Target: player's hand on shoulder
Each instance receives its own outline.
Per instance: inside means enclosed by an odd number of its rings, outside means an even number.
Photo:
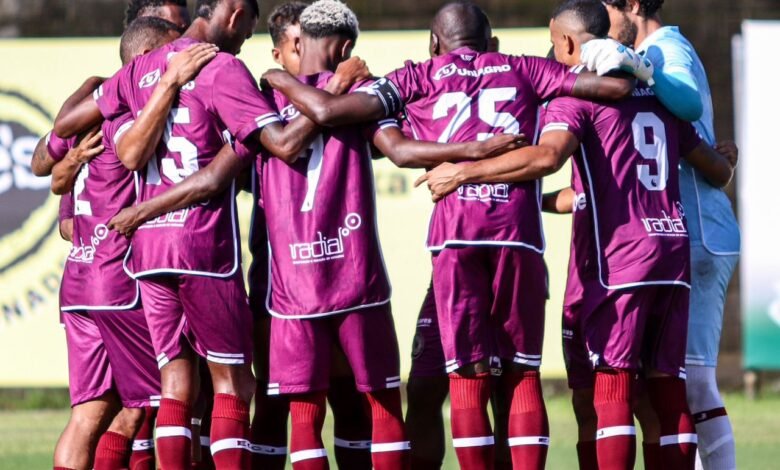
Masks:
[[[261,89],[267,90],[279,87],[280,80],[291,76],[288,72],[282,69],[275,68],[267,70],[261,77],[259,81]]]
[[[132,206],[123,209],[109,221],[108,226],[109,230],[114,230],[127,237],[131,237],[134,232],[143,222],[140,217],[137,207]]]
[[[631,73],[641,80],[649,82],[652,86],[653,65],[649,60],[639,55],[632,49],[611,38],[593,39],[582,45],[581,61],[587,68],[601,76],[611,72],[620,71]]]
[[[416,180],[415,188],[426,182],[431,193],[433,202],[438,202],[448,195],[456,191],[462,183],[460,170],[463,165],[458,165],[450,163],[442,163]]]
[[[738,164],[739,158],[739,149],[734,141],[723,141],[715,144],[714,150],[726,158],[729,162],[732,168],[736,168]]]
[[[180,88],[193,80],[202,69],[206,65],[217,56],[219,50],[217,46],[207,43],[200,43],[192,45],[170,57],[168,67],[162,79]]]
[[[483,141],[477,142],[477,149],[474,155],[474,159],[484,159],[498,156],[530,145],[524,134],[506,134],[500,133]]]
[[[354,56],[347,60],[340,63],[335,71],[334,78],[340,81],[348,88],[354,84],[362,80],[365,80],[371,77],[371,73],[364,60],[357,56]]]
[[[97,128],[90,131],[81,138],[77,145],[68,151],[66,157],[80,164],[84,164],[88,163],[104,151],[104,147],[102,144],[102,139],[103,135],[101,129]]]

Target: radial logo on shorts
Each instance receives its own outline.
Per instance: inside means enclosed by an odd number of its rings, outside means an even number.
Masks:
[[[330,234],[326,235],[322,232],[318,230],[315,241],[291,244],[289,245],[293,264],[308,264],[322,262],[344,258],[345,250],[345,239],[353,232],[359,229],[362,225],[362,219],[360,215],[356,213],[350,213],[345,218],[343,226],[339,227],[336,234]]]

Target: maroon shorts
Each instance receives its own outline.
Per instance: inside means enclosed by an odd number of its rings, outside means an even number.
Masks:
[[[212,362],[227,365],[238,365],[250,363],[252,358],[252,333],[253,323],[242,276],[238,273],[226,279],[191,275],[163,275],[139,279],[142,298],[158,366],[162,367],[181,353],[183,337],[187,339],[197,354]]]
[[[540,367],[544,332],[544,317],[547,294],[547,277],[543,257],[538,253],[522,248],[483,246],[449,247],[435,254],[433,281],[441,335],[447,373],[472,363],[496,357],[530,367]]]
[[[354,374],[357,390],[364,392],[400,387],[400,362],[398,346],[391,310],[389,304],[315,319],[273,318],[271,327],[269,395],[306,393],[328,389],[331,372],[331,358],[334,344],[339,344]]]
[[[446,375],[444,353],[441,342],[435,298],[432,283],[420,308],[413,344],[412,355],[411,377],[431,377]]]
[[[562,327],[563,339],[562,343],[563,347],[563,353],[569,387],[574,390],[593,388],[594,383],[593,370],[577,313],[581,310],[576,306],[564,305]]]
[[[142,309],[119,311],[64,312],[61,317],[66,333],[69,369],[69,382],[71,401],[73,406],[96,399],[110,390],[115,389],[124,407],[137,408],[148,406],[159,397],[161,388],[159,371],[156,366],[150,335]]]
[[[581,303],[573,306],[572,316],[579,317],[579,323],[592,370],[597,367],[604,367],[639,370],[655,370],[677,377],[685,378],[685,360],[690,289],[682,286],[664,285],[650,285],[627,289],[607,290],[597,281],[584,282],[584,295]]]

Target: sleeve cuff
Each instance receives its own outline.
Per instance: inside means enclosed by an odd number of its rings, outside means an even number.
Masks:
[[[243,142],[256,131],[263,128],[268,125],[277,122],[281,122],[281,119],[279,115],[275,113],[269,113],[256,117],[254,121],[243,126],[235,136],[237,140]]]

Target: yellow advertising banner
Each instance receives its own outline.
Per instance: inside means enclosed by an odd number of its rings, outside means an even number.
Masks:
[[[63,386],[67,384],[67,365],[64,333],[59,322],[58,289],[68,244],[59,238],[56,224],[58,199],[48,191],[49,180],[32,176],[29,161],[38,139],[50,129],[53,117],[66,97],[90,75],[109,76],[120,66],[117,39],[24,40],[0,41],[3,71],[0,75],[0,359],[0,387]],[[423,245],[432,204],[425,188],[413,189],[413,182],[422,172],[396,168],[385,159],[375,162],[380,232],[386,260],[393,285],[393,307],[402,355],[404,377],[410,368],[411,345],[418,312],[431,277],[431,260]],[[544,216],[551,296],[548,306],[543,370],[547,377],[563,377],[564,371],[561,349],[560,316],[568,255],[570,218],[566,216]],[[420,31],[408,32],[366,32],[361,35],[355,53],[365,59],[375,74],[381,75],[401,66],[405,60],[423,61],[428,55],[428,33]],[[549,47],[548,32],[542,29],[498,30],[502,51],[514,54],[545,55]],[[270,39],[264,35],[248,40],[240,56],[257,76],[275,65],[272,60]],[[243,235],[248,235],[251,197],[245,194],[239,200]],[[552,190],[568,185],[569,173],[561,172],[545,182],[545,189]],[[244,266],[248,266],[249,254],[244,243]]]

